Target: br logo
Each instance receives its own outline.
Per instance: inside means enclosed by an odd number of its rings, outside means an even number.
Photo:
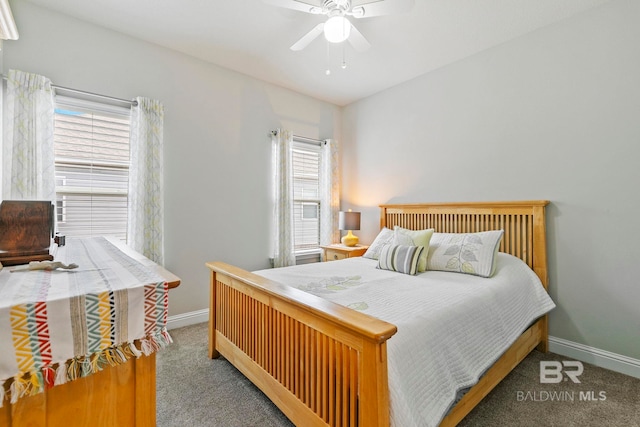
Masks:
[[[540,383],[559,383],[568,378],[575,383],[580,383],[579,377],[583,372],[584,368],[582,363],[578,361],[540,361]]]

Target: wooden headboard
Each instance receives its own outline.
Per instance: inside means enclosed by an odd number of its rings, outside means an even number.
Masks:
[[[381,205],[380,226],[393,229],[395,225],[405,228],[415,230],[433,228],[436,232],[459,233],[477,232],[502,229],[505,233],[500,245],[500,251],[513,255],[523,260],[538,276],[546,289],[548,285],[545,220],[545,207],[550,202],[545,200],[531,201],[485,202],[406,204],[389,204]]]

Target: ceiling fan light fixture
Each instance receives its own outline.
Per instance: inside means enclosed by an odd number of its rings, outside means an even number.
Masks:
[[[348,19],[343,16],[334,16],[329,18],[324,25],[324,33],[326,40],[332,43],[340,43],[344,41],[349,37],[351,28],[351,24]]]

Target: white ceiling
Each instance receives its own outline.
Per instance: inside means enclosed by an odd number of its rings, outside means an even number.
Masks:
[[[302,51],[292,52],[289,47],[326,17],[275,7],[258,0],[28,0],[32,3],[200,58],[206,61],[339,105],[345,105],[433,70],[604,3],[611,0],[417,0],[409,13],[352,20],[373,47],[363,53],[356,52],[348,43],[343,47],[347,68],[341,69],[343,46],[328,43],[320,36]],[[324,74],[329,66],[331,75]]]

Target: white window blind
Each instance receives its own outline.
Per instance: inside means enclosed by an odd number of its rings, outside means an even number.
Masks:
[[[294,198],[293,208],[294,224],[294,252],[299,253],[318,249],[320,244],[320,181],[319,177],[321,152],[319,146],[313,144],[298,142],[294,140],[292,157]]]
[[[57,231],[62,235],[75,237],[114,236],[126,242],[129,162],[130,109],[66,97],[56,96],[54,143],[55,154]]]

